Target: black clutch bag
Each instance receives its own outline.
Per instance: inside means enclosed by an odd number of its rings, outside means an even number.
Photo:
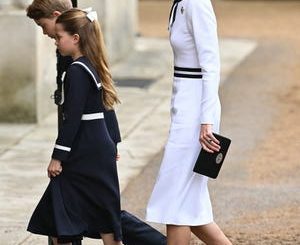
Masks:
[[[195,172],[215,179],[218,175],[221,168],[224,160],[229,148],[230,144],[231,144],[231,140],[223,136],[214,133],[214,136],[219,140],[221,148],[219,152],[210,153],[202,149],[201,150],[198,157],[193,170]]]

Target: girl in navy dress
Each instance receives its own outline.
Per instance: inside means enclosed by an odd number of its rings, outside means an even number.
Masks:
[[[65,99],[63,107],[64,117],[63,125],[59,132],[48,169],[48,174],[50,182],[44,194],[34,212],[29,223],[28,230],[33,233],[52,236],[54,244],[64,244],[79,239],[83,236],[94,238],[102,238],[105,245],[121,245],[120,202],[119,186],[116,163],[117,150],[115,144],[109,135],[104,119],[104,112],[113,108],[114,104],[119,102],[108,67],[103,38],[97,18],[96,12],[92,11],[88,12],[76,9],[72,9],[59,16],[56,22],[56,44],[60,53],[65,56],[73,57],[73,62],[68,69],[65,78],[67,86],[65,88]]]

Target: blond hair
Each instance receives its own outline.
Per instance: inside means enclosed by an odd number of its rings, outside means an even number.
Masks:
[[[82,54],[89,59],[89,60],[95,68],[97,72],[100,77],[103,91],[102,96],[104,105],[106,109],[112,109],[115,104],[120,102],[117,95],[109,69],[108,63],[103,36],[99,22],[97,20],[91,21],[87,18],[87,14],[83,11],[78,9],[72,9],[65,12],[57,18],[56,23],[62,24],[64,31],[65,31],[72,35],[77,34],[80,36],[79,43],[79,47]]]
[[[27,14],[28,17],[35,20],[38,20],[42,18],[51,18],[53,13],[53,12],[58,11],[62,13],[63,12],[68,10],[72,8],[72,4],[71,0],[34,0],[28,7],[26,10]]]

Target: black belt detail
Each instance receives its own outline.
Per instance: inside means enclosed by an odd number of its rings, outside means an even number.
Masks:
[[[203,75],[192,75],[188,74],[174,73],[174,77],[186,78],[201,79],[203,78]]]
[[[194,72],[202,72],[202,69],[200,68],[191,68],[177,67],[175,65],[174,69],[175,71],[179,71]]]

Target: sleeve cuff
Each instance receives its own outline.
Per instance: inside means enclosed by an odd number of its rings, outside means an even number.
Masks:
[[[213,126],[215,119],[214,121],[214,117],[209,115],[208,116],[206,112],[206,116],[201,117],[200,124],[212,124]]]
[[[57,144],[56,144],[53,151],[52,156],[53,159],[56,159],[62,161],[66,161],[68,158],[69,154],[71,150],[71,148],[69,147]]]

